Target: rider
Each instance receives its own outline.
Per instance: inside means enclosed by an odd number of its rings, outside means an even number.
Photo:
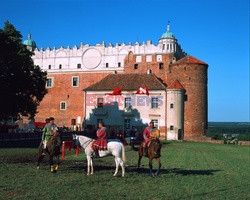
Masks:
[[[43,135],[42,139],[43,145],[43,155],[45,155],[47,144],[48,141],[50,137],[53,133],[54,132],[58,131],[57,125],[55,123],[54,125],[54,120],[56,120],[52,117],[49,118],[49,123],[47,123],[43,129]]]
[[[144,156],[147,156],[148,147],[149,141],[151,141],[153,139],[159,139],[160,135],[160,131],[155,127],[154,128],[154,123],[155,122],[151,121],[148,127],[145,128],[143,134],[144,141],[143,142],[143,152]]]
[[[93,142],[93,148],[95,152],[96,156],[96,157],[100,157],[98,151],[102,151],[103,149],[103,151],[107,150],[107,138],[106,127],[105,127],[103,122],[99,122],[98,124],[98,128],[99,128],[96,133],[97,137],[99,138]]]

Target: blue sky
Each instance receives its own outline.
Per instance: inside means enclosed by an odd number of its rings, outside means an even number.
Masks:
[[[221,121],[226,122],[237,121],[249,121],[249,0],[211,0],[207,1],[199,0],[70,0],[0,0],[0,27],[3,28],[5,20],[8,20],[19,30],[25,39],[30,31],[33,38],[36,42],[39,48],[67,46],[73,47],[75,45],[79,46],[81,42],[87,43],[91,45],[104,41],[107,43],[116,43],[141,42],[151,40],[156,44],[166,28],[168,21],[170,21],[171,29],[184,51],[193,56],[209,64],[208,75],[208,115],[209,121]]]

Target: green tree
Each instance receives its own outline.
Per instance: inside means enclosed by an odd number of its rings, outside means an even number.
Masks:
[[[0,120],[7,120],[11,118],[17,119],[21,116],[26,116],[30,118],[33,118],[37,112],[37,107],[47,92],[45,84],[46,86],[47,73],[42,71],[39,66],[34,65],[34,63],[31,57],[33,54],[31,51],[27,50],[26,46],[22,44],[22,36],[19,31],[17,31],[15,27],[7,21],[6,21],[3,29],[0,29]]]

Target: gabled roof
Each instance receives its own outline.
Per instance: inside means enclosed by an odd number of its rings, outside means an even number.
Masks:
[[[196,57],[189,56],[187,56],[183,58],[174,63],[173,62],[173,66],[175,64],[197,64],[206,65],[208,64],[204,62],[195,58]]]
[[[110,74],[100,81],[84,89],[84,91],[103,91],[114,90],[114,88],[120,88],[124,91],[129,91],[136,90],[141,87],[145,88],[146,87],[150,90],[166,90],[166,86],[153,74]]]
[[[184,91],[184,88],[178,80],[175,80],[171,85],[166,88],[169,89],[183,89]]]

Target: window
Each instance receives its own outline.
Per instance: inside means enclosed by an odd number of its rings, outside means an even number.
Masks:
[[[103,107],[104,99],[102,98],[97,98],[97,106],[99,107]]]
[[[138,64],[134,64],[134,69],[138,69]]]
[[[156,127],[158,129],[159,128],[158,121],[157,119],[154,119],[150,120],[154,123],[154,127]]]
[[[118,62],[118,67],[121,67],[121,62]]]
[[[159,63],[159,68],[160,70],[164,69],[164,64],[163,63]]]
[[[47,78],[46,85],[47,88],[51,88],[52,86],[52,78]]]
[[[174,108],[174,104],[172,102],[170,105],[170,108]]]
[[[170,128],[170,130],[174,130],[174,126],[171,125]]]
[[[151,107],[154,108],[158,108],[158,98],[156,97],[152,97],[151,102]]]
[[[76,125],[76,119],[71,119],[71,125]]]
[[[130,119],[124,119],[124,130],[129,130],[130,128]]]
[[[50,66],[49,64],[48,69],[51,69],[51,65]]]
[[[136,56],[136,62],[138,63],[142,62],[142,56]]]
[[[165,44],[163,44],[163,50],[165,50]]]
[[[67,102],[64,101],[60,102],[60,110],[66,110],[66,103]]]
[[[59,65],[59,69],[62,69],[62,65],[60,63]]]
[[[131,101],[131,97],[127,97],[126,99],[125,97],[125,108],[130,108],[132,105]]]
[[[78,87],[78,77],[72,77],[72,86],[74,87]]]
[[[80,69],[81,68],[81,64],[77,64],[77,68]]]
[[[110,67],[109,66],[109,63],[106,63],[106,68]]]
[[[167,44],[167,50],[169,50],[169,44]]]
[[[146,62],[152,62],[152,55],[146,55]]]

